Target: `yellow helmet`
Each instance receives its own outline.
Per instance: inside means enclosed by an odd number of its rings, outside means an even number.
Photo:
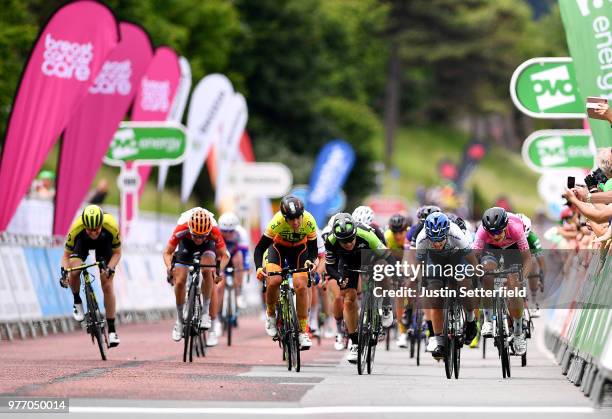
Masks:
[[[103,210],[99,206],[95,205],[88,205],[83,211],[82,216],[81,214],[82,221],[86,229],[90,229],[91,230],[96,229],[102,226],[104,214]]]

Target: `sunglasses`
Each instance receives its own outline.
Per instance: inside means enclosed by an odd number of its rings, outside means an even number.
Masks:
[[[505,231],[505,229],[502,229],[498,230],[489,230],[489,233],[494,236],[497,236],[501,234]]]
[[[192,238],[194,239],[198,239],[203,240],[207,238],[208,236],[208,234],[204,235],[200,235],[192,234]]]

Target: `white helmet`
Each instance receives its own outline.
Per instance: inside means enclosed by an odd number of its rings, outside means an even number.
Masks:
[[[232,231],[236,230],[236,229],[239,224],[239,219],[233,212],[228,212],[221,215],[219,219],[219,226],[220,230],[225,231]]]
[[[519,213],[517,214],[516,214],[521,220],[523,222],[524,228],[525,233],[529,234],[531,230],[531,220],[525,214]]]
[[[370,227],[374,220],[374,211],[368,206],[359,206],[353,211],[352,216],[355,221]]]

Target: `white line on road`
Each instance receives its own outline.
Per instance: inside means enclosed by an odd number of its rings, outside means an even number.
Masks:
[[[162,407],[158,408],[148,407],[88,407],[70,406],[69,413],[81,413],[98,414],[102,413],[121,414],[159,414],[163,415],[184,414],[247,415],[300,415],[380,413],[519,413],[594,413],[594,409],[590,407],[565,406],[331,406],[309,407],[275,408],[255,408],[251,407],[239,408],[184,408]]]

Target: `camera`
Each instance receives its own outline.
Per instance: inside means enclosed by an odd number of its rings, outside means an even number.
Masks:
[[[605,183],[609,179],[605,175],[602,169],[598,168],[585,177],[585,183],[587,187],[590,192],[598,192],[598,185],[601,183]]]

